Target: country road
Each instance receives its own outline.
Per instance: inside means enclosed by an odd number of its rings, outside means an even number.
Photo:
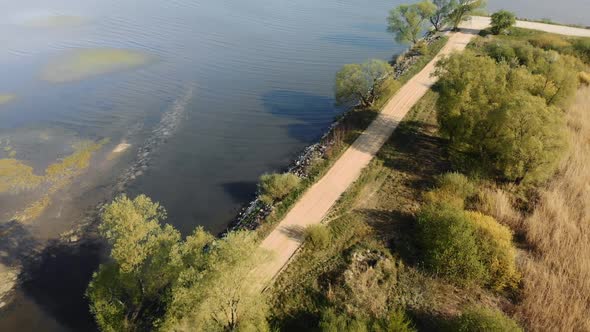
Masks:
[[[306,192],[277,226],[261,243],[261,248],[271,251],[274,259],[262,263],[253,272],[260,278],[265,286],[285,267],[302,243],[303,230],[308,226],[314,224],[319,224],[338,199],[357,178],[387,140],[407,113],[433,85],[436,79],[432,75],[435,69],[435,64],[441,57],[456,51],[462,51],[474,36],[489,25],[490,18],[477,16],[462,24],[460,32],[450,33],[448,42],[434,59],[421,71],[404,85],[392,98],[373,122],[352,145],[336,162],[326,174]],[[533,29],[573,36],[590,36],[590,30],[530,22],[518,21],[516,26],[524,28]]]

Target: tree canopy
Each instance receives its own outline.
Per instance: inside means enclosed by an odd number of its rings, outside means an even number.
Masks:
[[[491,15],[491,32],[497,35],[505,32],[509,28],[513,26],[516,22],[516,18],[513,13],[505,10],[500,10]]]
[[[408,42],[413,44],[417,43],[421,36],[425,22],[436,14],[437,8],[430,0],[424,0],[423,1],[409,5],[403,4],[391,10],[387,20],[388,22],[388,31],[395,34],[396,40],[401,43]]]
[[[450,13],[454,10],[457,5],[456,0],[433,0],[432,3],[436,6],[436,10],[434,12],[429,18],[430,22],[436,31],[441,31],[445,24],[448,23]]]
[[[462,22],[468,20],[471,14],[477,10],[485,6],[486,3],[485,0],[458,0],[453,7],[452,11],[448,14],[449,21],[454,29],[456,30]]]
[[[454,54],[438,63],[437,75],[440,79],[437,87],[440,92],[440,97],[437,102],[437,116],[441,132],[450,138],[452,159],[457,166],[473,172],[518,182],[535,182],[547,179],[553,172],[565,145],[564,132],[564,122],[559,110],[552,105],[564,86],[546,95],[546,76],[533,74],[523,67],[512,68],[506,63],[497,63],[489,57],[476,55],[470,51],[462,54]]]
[[[230,233],[225,238],[217,239],[199,227],[183,241],[179,232],[169,225],[160,224],[166,217],[166,211],[159,205],[142,194],[133,200],[121,195],[105,207],[99,229],[112,247],[109,262],[102,264],[93,277],[87,291],[92,311],[102,331],[138,331],[162,329],[201,331],[225,331],[248,330],[251,326],[263,331],[267,328],[265,299],[252,287],[257,284],[247,273],[254,263],[267,258],[266,254],[259,251],[254,234],[247,232]]]
[[[373,59],[361,64],[347,64],[336,74],[335,91],[336,103],[340,105],[351,105],[360,104],[361,107],[371,107],[381,94],[388,80],[390,80],[393,73],[393,69],[390,64],[382,60]]]

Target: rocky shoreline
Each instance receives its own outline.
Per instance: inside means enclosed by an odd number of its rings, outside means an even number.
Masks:
[[[303,179],[307,179],[313,161],[319,158],[326,159],[326,152],[335,142],[333,133],[356,108],[353,108],[345,112],[332,123],[325,134],[315,143],[305,148],[285,171],[294,174]],[[274,210],[274,206],[268,206],[260,201],[258,193],[256,198],[243,207],[234,221],[230,223],[228,227],[221,235],[238,230],[254,230],[258,228],[270,214]],[[394,56],[391,64],[394,70],[394,79],[398,79],[409,71],[423,55],[416,48],[412,48],[403,53],[398,56]],[[443,36],[429,32],[422,40],[427,47],[439,40]]]

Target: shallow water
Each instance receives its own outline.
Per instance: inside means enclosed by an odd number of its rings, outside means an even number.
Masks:
[[[132,195],[144,192],[168,208],[170,222],[186,234],[201,224],[214,233],[223,230],[255,191],[257,178],[264,172],[284,169],[297,153],[320,136],[340,110],[333,106],[332,85],[335,72],[344,64],[375,58],[387,59],[405,49],[385,32],[386,12],[402,0],[374,0],[369,3],[359,0],[263,0],[241,1],[219,0],[144,0],[139,3],[131,0],[22,0],[4,5],[0,15],[0,38],[4,50],[0,54],[0,104],[0,152],[0,158],[16,158],[31,166],[39,176],[47,166],[68,155],[76,141],[110,139],[110,143],[97,152],[86,174],[72,181],[71,188],[57,196],[37,222],[27,226],[5,223],[26,197],[0,194],[0,234],[14,234],[14,238],[1,238],[0,251],[19,256],[38,242],[50,239],[85,218],[85,212],[120,188]],[[27,267],[33,277],[18,291],[15,302],[0,311],[0,331],[52,331],[93,329],[82,294],[102,251],[98,245],[86,244],[81,247],[50,245],[41,253],[42,260]],[[546,7],[554,1],[524,1],[491,0],[490,7],[517,10],[521,16],[550,17],[559,22],[589,24],[587,0],[564,0],[558,12]],[[0,257],[0,263],[13,264],[11,260]],[[113,154],[117,146],[127,148]]]

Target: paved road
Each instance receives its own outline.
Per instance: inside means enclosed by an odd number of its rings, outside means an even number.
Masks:
[[[342,156],[338,160],[326,174],[306,192],[274,230],[262,243],[261,247],[272,252],[275,259],[263,263],[254,271],[262,280],[265,286],[283,269],[301,245],[303,232],[306,226],[320,223],[329,210],[350,185],[355,181],[389,137],[406,114],[430,88],[435,82],[435,78],[431,76],[435,69],[434,65],[439,58],[454,51],[461,51],[479,31],[489,25],[490,19],[486,17],[474,17],[463,25],[461,31],[449,34],[449,41],[436,57],[419,73],[404,85],[400,90],[388,103],[376,119]],[[577,36],[590,36],[590,30],[572,28],[553,25],[518,21],[517,26],[522,27]]]

